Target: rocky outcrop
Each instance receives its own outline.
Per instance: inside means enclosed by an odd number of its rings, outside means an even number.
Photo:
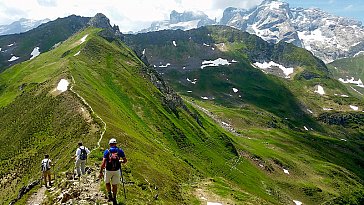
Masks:
[[[337,125],[349,128],[356,128],[364,125],[364,114],[362,113],[352,113],[344,112],[346,113],[340,112],[336,112],[330,113],[332,112],[325,112],[327,113],[323,113],[318,116],[318,120],[330,125]]]
[[[103,29],[99,34],[99,35],[108,40],[111,41],[115,39],[118,39],[123,40],[123,35],[120,31],[118,26],[117,25],[111,26],[110,21],[105,15],[101,13],[97,13],[93,18],[92,17],[88,23],[89,27],[90,26]]]
[[[189,115],[193,117],[200,126],[203,127],[203,125],[198,116],[196,113],[191,112],[183,101],[183,99],[168,85],[167,85],[163,79],[154,68],[145,66],[142,70],[144,76],[150,80],[158,89],[162,94],[163,101],[165,109],[172,111],[178,118],[179,116],[179,111],[178,109],[180,108],[186,111]]]
[[[36,180],[32,182],[26,186],[22,187],[19,191],[17,198],[11,201],[9,205],[13,205],[14,204],[19,200],[27,193],[33,188],[40,183],[40,180]]]

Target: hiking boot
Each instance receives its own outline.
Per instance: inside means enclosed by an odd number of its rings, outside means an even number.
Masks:
[[[114,201],[113,200],[113,198],[111,193],[112,192],[108,193],[108,202]]]
[[[117,205],[117,201],[115,197],[112,201],[113,203],[113,205]]]

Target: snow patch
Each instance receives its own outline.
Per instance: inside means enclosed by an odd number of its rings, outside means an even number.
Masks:
[[[12,56],[11,59],[8,60],[8,62],[11,62],[19,59],[20,58],[16,56]]]
[[[216,202],[207,202],[207,205],[222,205],[222,203]]]
[[[1,46],[0,48],[0,52],[2,50]]]
[[[305,126],[304,127],[304,128],[307,132],[309,129]]]
[[[202,69],[206,67],[216,67],[222,65],[229,65],[232,63],[228,61],[228,60],[220,58],[217,59],[212,61],[213,60],[209,61],[206,61],[206,60],[202,62],[201,70]]]
[[[356,57],[360,55],[364,54],[364,51],[361,51],[357,53],[352,57]]]
[[[161,68],[166,68],[172,64],[168,63],[165,65],[161,65],[157,67]]]
[[[313,111],[312,111],[308,109],[307,110],[308,112],[312,114],[313,114]]]
[[[190,80],[188,77],[186,80],[191,83],[194,84],[198,83],[197,82],[197,79]]]
[[[78,56],[80,53],[80,51],[79,51],[75,54],[74,55],[74,56]]]
[[[206,97],[201,97],[201,99],[208,100],[210,98]]]
[[[14,45],[14,43],[13,43],[6,46],[10,47]]]
[[[272,1],[269,5],[270,9],[273,9],[271,10],[276,9],[280,9],[280,6],[284,4],[283,3],[279,1]]]
[[[142,55],[145,55],[146,50],[145,48],[142,52]]]
[[[237,88],[233,88],[233,92],[236,93],[239,91]]]
[[[346,84],[355,84],[356,86],[364,88],[364,86],[362,80],[360,78],[356,81],[354,77],[351,77],[351,79],[347,79],[339,78],[338,80],[343,83]]]
[[[205,43],[203,43],[203,46],[209,47],[211,46]]]
[[[352,105],[350,105],[350,108],[355,111],[358,111],[359,109],[359,107]]]
[[[172,42],[175,47],[177,46],[176,41],[174,41]]]
[[[64,92],[68,90],[68,88],[69,82],[67,80],[63,79],[62,78],[58,84],[57,88],[56,89],[61,92]]]
[[[332,111],[334,109],[330,108],[323,108],[324,111]]]
[[[318,89],[313,92],[317,93],[321,95],[324,95],[325,93],[325,92],[322,86],[320,85],[318,85],[317,88]]]
[[[299,201],[295,200],[292,201],[296,204],[294,205],[302,205],[303,203]]]
[[[346,141],[344,142],[348,141],[345,139],[341,139],[341,141]]]
[[[40,55],[39,47],[35,47],[31,53],[31,55],[30,53],[31,57],[30,60],[31,60],[36,57]]]
[[[286,174],[290,174],[289,171],[289,170],[283,168],[284,173]]]
[[[187,93],[192,93],[192,91],[187,91]]]
[[[88,34],[87,34],[79,40],[81,41],[80,45],[81,44],[85,42],[87,37],[88,37]]]
[[[255,66],[261,69],[265,70],[272,67],[276,67],[280,68],[283,72],[285,74],[286,78],[288,78],[290,77],[288,76],[294,72],[294,68],[287,68],[282,65],[279,64],[272,61],[268,62],[270,63],[265,62],[261,63],[257,62],[253,64]]]

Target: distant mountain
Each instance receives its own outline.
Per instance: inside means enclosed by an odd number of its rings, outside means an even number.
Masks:
[[[249,10],[234,8],[227,8],[224,12],[220,24],[234,27],[259,36],[269,42],[276,43],[280,41],[285,41],[296,45],[305,48],[310,51],[316,56],[327,62],[331,62],[336,59],[346,57],[351,57],[364,50],[364,30],[361,22],[341,17],[334,16],[319,9],[290,8],[289,4],[275,0],[265,0],[259,5]]]
[[[34,20],[22,18],[21,19],[12,23],[8,25],[0,25],[0,35],[16,34],[25,32],[37,27],[42,24],[50,21],[50,19],[36,20]]]
[[[56,20],[45,23],[36,28],[21,34],[15,34],[0,36],[0,72],[4,71],[4,70],[10,66],[24,61],[29,60],[34,58],[41,53],[48,51],[53,48],[59,45],[63,41],[82,29],[86,27],[91,18],[87,17],[82,17],[73,15],[68,17],[55,19]]]
[[[208,17],[207,15],[200,11],[199,12],[187,11],[180,13],[174,10],[173,10],[170,15],[170,19],[165,21],[160,21],[152,23],[150,27],[146,29],[141,30],[140,32],[147,32],[163,30],[177,30],[175,29],[187,30],[200,27],[203,26],[215,24],[216,22]]]
[[[0,73],[0,177],[0,204],[35,204],[28,201],[36,196],[38,204],[83,204],[106,203],[104,185],[96,179],[103,152],[108,146],[108,139],[115,137],[130,161],[122,168],[127,197],[124,201],[123,190],[117,193],[118,204],[147,204],[252,204],[362,204],[364,197],[364,172],[363,131],[364,126],[363,101],[351,95],[341,83],[331,77],[325,64],[306,50],[285,42],[270,43],[255,35],[227,26],[207,26],[187,31],[177,30],[168,30],[130,35],[124,35],[101,13],[92,18],[72,16],[49,23],[21,35],[10,35],[15,39],[13,43],[0,38],[8,53],[10,48],[17,48],[19,52],[24,50],[25,55],[12,56],[10,60],[16,65],[9,67]],[[88,173],[78,181],[73,178],[74,162],[71,158],[80,140],[93,151],[87,161]],[[55,164],[52,171],[56,178],[52,188],[48,189],[37,185],[40,181],[40,160],[47,152]],[[70,37],[50,49],[41,51],[66,36]],[[31,61],[28,48],[39,47],[31,52]],[[91,180],[93,186],[86,186]]]

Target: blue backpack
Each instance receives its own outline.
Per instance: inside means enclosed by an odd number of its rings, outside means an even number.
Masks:
[[[81,152],[79,159],[82,160],[86,160],[87,158],[87,153],[85,148],[83,149],[80,148]]]

